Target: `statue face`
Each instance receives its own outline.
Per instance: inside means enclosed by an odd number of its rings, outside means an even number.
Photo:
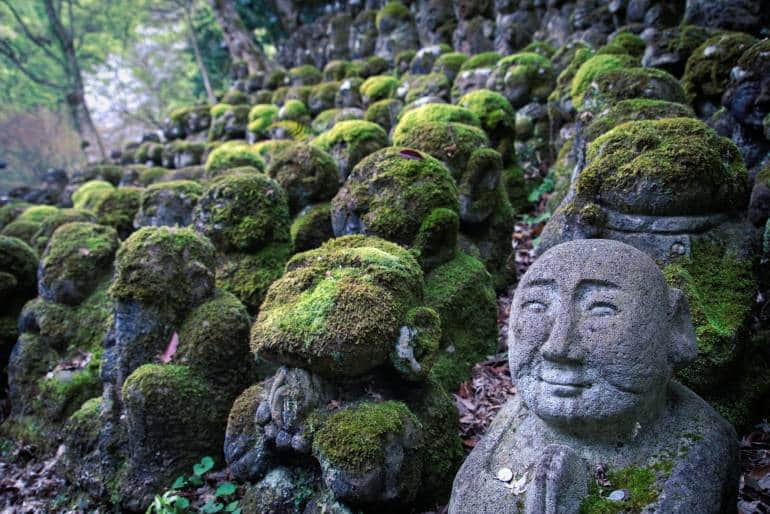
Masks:
[[[641,412],[661,400],[672,371],[667,356],[671,314],[668,287],[654,262],[642,252],[620,242],[604,240],[581,240],[555,246],[536,261],[521,280],[514,297],[509,326],[509,354],[512,376],[524,401],[538,416],[551,423],[601,429],[602,423],[636,419]]]

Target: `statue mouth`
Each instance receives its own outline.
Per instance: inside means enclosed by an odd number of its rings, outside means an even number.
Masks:
[[[586,389],[590,387],[590,383],[583,378],[575,370],[565,369],[561,369],[545,368],[540,371],[538,379],[542,383],[547,384],[553,395],[566,397],[579,395]]]

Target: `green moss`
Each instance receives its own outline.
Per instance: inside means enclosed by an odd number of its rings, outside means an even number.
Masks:
[[[692,258],[682,258],[665,267],[664,274],[671,285],[681,289],[688,298],[698,344],[698,355],[695,361],[678,374],[685,384],[702,394],[713,388],[719,388],[720,376],[724,377],[734,366],[742,351],[741,341],[745,338],[756,294],[756,279],[751,260],[739,258],[717,245],[705,242],[692,245]]]
[[[261,141],[252,145],[252,149],[262,158],[266,165],[270,165],[275,155],[282,149],[292,144],[292,140],[285,140],[271,139],[269,140]]]
[[[378,12],[376,16],[375,22],[377,30],[381,32],[394,25],[406,21],[411,20],[411,14],[408,8],[401,3],[396,1],[391,1],[384,5]]]
[[[249,103],[247,95],[241,91],[235,89],[231,89],[222,97],[221,102],[222,104],[235,105],[240,105]]]
[[[321,134],[313,140],[311,144],[329,153],[336,145],[344,143],[351,149],[350,154],[355,154],[355,148],[366,143],[372,143],[380,147],[388,146],[388,140],[386,132],[377,124],[361,120],[345,120],[337,123],[329,130]]]
[[[450,90],[451,86],[446,76],[442,73],[431,73],[409,77],[409,88],[405,100],[408,104],[421,98],[430,96],[447,97]]]
[[[256,251],[270,242],[290,242],[289,227],[289,214],[287,196],[282,187],[274,180],[265,175],[251,173],[226,175],[215,178],[204,192],[195,210],[194,216],[196,229],[208,237],[221,251]]]
[[[318,452],[334,466],[353,473],[365,473],[384,465],[386,444],[390,437],[401,435],[408,426],[421,427],[420,422],[403,403],[395,401],[378,402],[364,402],[343,410],[330,416],[314,436],[314,451]]]
[[[301,252],[316,248],[326,241],[334,237],[330,219],[331,213],[331,205],[328,201],[308,207],[298,214],[292,223],[290,229],[294,250]]]
[[[237,142],[229,142],[223,144],[211,152],[207,159],[205,167],[207,175],[215,172],[237,167],[250,166],[262,171],[265,169],[265,163],[251,145]]]
[[[119,243],[116,231],[112,228],[85,222],[74,222],[60,226],[53,234],[41,260],[40,273],[40,284],[41,296],[64,303],[77,303],[88,295],[100,278],[110,271],[113,259]]]
[[[134,218],[139,208],[142,190],[138,188],[118,188],[102,198],[95,207],[95,212],[99,223],[105,225],[115,228],[122,239],[126,238],[133,230],[133,224]]]
[[[425,281],[424,302],[439,313],[441,321],[441,350],[431,371],[431,375],[447,390],[452,391],[469,376],[471,367],[488,355],[494,353],[497,346],[497,310],[495,294],[490,276],[482,262],[462,252],[457,252],[452,260],[436,268],[427,275]]]
[[[393,135],[393,144],[425,152],[440,160],[446,164],[455,180],[460,181],[475,150],[489,146],[489,141],[484,131],[476,127],[461,123],[447,122],[424,122],[420,123],[412,123],[406,131],[400,123]]]
[[[375,102],[382,99],[391,98],[395,96],[399,83],[398,79],[389,75],[379,75],[370,77],[363,82],[359,89],[360,93],[364,96],[364,99],[367,104]]]
[[[571,83],[570,93],[573,105],[579,109],[582,105],[584,95],[593,81],[603,74],[611,70],[636,66],[639,63],[637,59],[629,55],[596,55],[589,58],[582,63],[575,73]],[[582,58],[588,55],[585,51],[580,53]]]
[[[349,73],[354,70],[350,62],[351,61],[341,60],[332,60],[326,64],[323,70],[323,81],[325,82],[340,81],[349,76]]]
[[[444,262],[448,261],[454,256],[460,222],[457,212],[444,208],[436,208],[423,221],[411,249],[425,270],[429,270]]]
[[[190,306],[209,294],[213,286],[214,279],[213,275],[215,250],[211,243],[188,228],[146,227],[135,231],[123,244],[118,251],[115,263],[115,275],[109,293],[112,298],[122,301],[131,301],[184,311]]]
[[[39,231],[42,224],[34,222],[21,220],[15,220],[4,227],[0,233],[2,236],[17,238],[30,245],[34,245],[35,236]]]
[[[164,179],[168,175],[168,170],[160,167],[150,167],[145,169],[140,173],[137,182],[142,186],[147,186],[151,184]]]
[[[515,150],[514,143],[516,132],[516,116],[513,108],[506,98],[498,93],[485,89],[479,89],[466,94],[458,100],[457,104],[473,112],[479,118],[482,127],[486,132],[492,142],[493,146],[501,155],[505,163],[511,163],[515,158]]]
[[[639,98],[633,98],[612,103],[608,108],[597,115],[585,130],[585,139],[590,142],[617,126],[629,121],[650,120],[665,118],[688,117],[695,117],[692,108],[684,104],[655,99]]]
[[[0,207],[0,229],[4,228],[8,224],[15,220],[22,212],[28,208],[30,204],[13,199],[11,199],[7,204]]]
[[[322,74],[315,66],[309,65],[303,65],[289,69],[289,75],[292,81],[296,85],[314,85],[320,83],[322,79]]]
[[[100,200],[115,189],[113,185],[105,181],[95,180],[87,182],[78,188],[72,195],[72,201],[75,208],[81,209],[94,210]]]
[[[645,507],[656,501],[660,493],[656,480],[656,475],[651,469],[631,467],[608,471],[606,477],[612,485],[613,490],[622,489],[627,490],[627,499],[623,501],[615,501],[609,500],[593,479],[589,485],[589,494],[582,502],[580,508],[580,514],[604,514],[641,513]]]
[[[307,367],[325,376],[358,376],[385,362],[408,310],[417,304],[422,288],[422,272],[414,259],[402,247],[373,237],[347,236],[329,241],[317,249],[295,255],[286,266],[287,273],[271,286],[252,331],[252,349],[262,357],[272,361]]]
[[[219,292],[215,297],[194,309],[185,320],[179,330],[179,346],[173,358],[175,363],[189,366],[207,380],[229,393],[229,399],[233,398],[253,381],[253,362],[248,343],[251,320],[246,308],[234,295],[226,292]]]
[[[318,112],[319,108],[316,106],[321,106],[321,109],[325,107],[334,107],[335,99],[340,86],[340,81],[334,81],[332,82],[324,82],[315,86],[314,86],[308,99],[308,105],[314,112]]]
[[[309,113],[304,103],[299,100],[293,99],[291,100],[287,100],[278,112],[277,116],[278,120],[289,120],[301,122],[309,118]]]
[[[253,430],[255,413],[260,403],[263,399],[263,391],[262,384],[258,383],[249,387],[240,394],[234,401],[228,417],[227,430],[228,434],[241,434]]]
[[[746,202],[746,170],[735,145],[727,139],[719,136],[699,120],[688,118],[666,118],[658,120],[633,121],[620,125],[592,142],[587,151],[587,165],[580,176],[576,187],[578,194],[585,198],[612,195],[614,207],[622,211],[642,214],[643,205],[626,203],[635,201],[635,196],[623,196],[622,191],[633,191],[641,181],[650,181],[658,184],[671,195],[682,194],[682,200],[675,204],[669,202],[650,208],[655,210],[652,214],[684,214],[723,211],[726,204],[737,209]],[[704,194],[697,196],[687,196],[690,188],[698,189]],[[710,204],[703,204],[704,197],[709,199]]]
[[[369,122],[376,123],[381,126],[384,130],[388,131],[394,126],[403,107],[403,103],[399,100],[395,99],[384,99],[373,103],[367,108],[364,119]]]
[[[322,133],[332,128],[335,123],[335,119],[342,109],[338,108],[331,108],[333,109],[328,109],[321,112],[315,117],[311,123],[311,130],[316,134]]]
[[[556,49],[552,45],[545,41],[533,41],[520,51],[527,53],[536,53],[545,57],[549,58],[556,53]]]
[[[461,66],[459,71],[475,70],[473,69],[494,67],[496,64],[502,57],[498,52],[490,51],[473,55],[465,60]]]
[[[280,242],[267,245],[258,251],[246,254],[229,254],[226,258],[221,259],[217,267],[216,280],[217,287],[234,295],[244,304],[250,313],[256,314],[264,299],[270,285],[282,275],[285,265],[292,253],[292,245],[284,242]]]
[[[45,219],[41,224],[39,229],[33,239],[33,243],[34,247],[39,253],[43,252],[52,234],[58,227],[67,223],[80,221],[87,222],[97,222],[96,217],[89,211],[81,209],[73,209],[59,209],[56,214]]]
[[[49,218],[56,215],[59,210],[57,207],[46,205],[36,205],[25,209],[16,219],[29,222],[42,224]]]
[[[290,211],[296,213],[309,204],[330,200],[336,193],[340,185],[337,167],[335,163],[327,153],[316,147],[303,143],[295,143],[278,151],[266,172],[281,185],[287,193]]]
[[[586,90],[583,100],[583,107],[594,109],[605,105],[609,105],[625,99],[638,98],[650,98],[679,103],[687,103],[684,91],[676,78],[666,71],[649,67],[633,67],[608,70],[596,77],[590,87]]]
[[[0,308],[0,312],[13,314],[14,319],[25,301],[35,296],[36,290],[36,272],[38,264],[38,255],[32,248],[20,239],[0,235],[0,278],[0,296],[4,298],[3,307]],[[5,340],[1,336],[0,340]]]
[[[432,71],[436,73],[443,73],[451,81],[459,72],[466,60],[468,60],[468,56],[465,54],[457,52],[452,52],[443,54],[437,58],[433,65]]]
[[[424,220],[436,208],[447,208],[459,214],[459,204],[456,186],[447,168],[437,160],[427,154],[398,147],[389,147],[370,155],[355,168],[345,186],[332,202],[333,210],[348,209],[350,204],[354,205],[365,232],[407,246],[412,245]]]
[[[265,84],[268,89],[274,90],[279,87],[285,85],[288,81],[288,76],[287,72],[283,69],[275,67],[271,70],[268,75]]]
[[[35,402],[36,407],[43,411],[47,417],[55,421],[64,420],[77,410],[89,399],[99,395],[102,391],[102,385],[99,374],[101,355],[101,348],[97,348],[95,352],[89,356],[88,362],[84,367],[66,375],[66,378],[54,375],[51,377],[45,376],[40,379],[38,386],[39,396]]]
[[[160,165],[162,162],[163,146],[157,142],[148,141],[141,144],[136,150],[135,157],[135,161],[137,164],[150,165]]]
[[[402,113],[401,117],[393,132],[393,139],[402,137],[416,125],[425,122],[454,122],[461,123],[475,127],[480,127],[481,123],[477,115],[468,109],[456,105],[448,104],[429,104]]]
[[[682,85],[689,101],[693,102],[707,99],[718,105],[730,78],[730,72],[735,63],[745,52],[749,48],[757,42],[756,38],[747,34],[736,32],[727,32],[718,34],[708,39],[693,51],[687,62],[682,80]]]
[[[640,58],[641,58],[646,48],[646,44],[642,38],[637,35],[627,31],[622,31],[615,34],[608,42],[608,46],[616,47],[620,51],[611,53],[625,54]],[[606,51],[606,46],[597,52],[599,54],[610,53]]]
[[[252,107],[249,113],[248,120],[249,118],[248,131],[258,137],[265,137],[267,134],[267,127],[271,124],[278,113],[279,110],[277,106],[270,104],[259,104]]]
[[[397,54],[394,59],[394,66],[397,73],[399,73],[408,69],[411,62],[414,58],[417,52],[413,49],[401,51]]]

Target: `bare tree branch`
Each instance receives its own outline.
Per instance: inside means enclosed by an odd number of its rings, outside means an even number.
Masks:
[[[13,63],[21,72],[33,81],[41,85],[60,91],[65,91],[69,88],[65,85],[57,84],[41,77],[30,70],[24,63],[22,59],[18,56],[14,50],[6,41],[0,40],[0,53]]]

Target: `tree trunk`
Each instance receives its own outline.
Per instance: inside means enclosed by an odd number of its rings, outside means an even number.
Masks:
[[[209,104],[216,104],[216,98],[212,89],[209,76],[206,68],[201,56],[199,46],[197,40],[194,26],[190,12],[190,8],[188,4],[184,9],[187,26],[191,45],[193,49],[196,62],[200,74],[205,88]]]
[[[250,74],[267,70],[267,64],[264,56],[254,43],[251,35],[242,22],[234,4],[233,0],[210,0],[211,7],[223,32],[223,36],[233,62],[244,61]]]
[[[72,31],[65,28],[58,13],[54,7],[52,0],[44,0],[47,18],[64,58],[65,72],[71,87],[66,96],[67,104],[69,108],[74,127],[84,141],[84,151],[86,146],[94,147],[99,151],[99,156],[102,160],[106,159],[106,152],[100,135],[94,124],[85,100],[85,90],[82,75],[73,41]]]

